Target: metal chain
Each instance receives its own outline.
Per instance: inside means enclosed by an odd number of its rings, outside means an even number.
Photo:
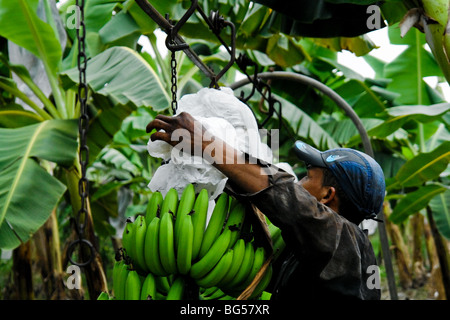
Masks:
[[[69,259],[71,263],[80,266],[85,266],[92,262],[94,254],[94,247],[88,240],[84,239],[84,234],[87,221],[87,212],[89,189],[88,180],[86,176],[86,171],[89,161],[89,149],[87,145],[87,138],[89,119],[87,110],[88,88],[86,77],[87,62],[86,47],[86,32],[84,14],[85,0],[76,0],[76,5],[80,12],[79,19],[79,24],[77,27],[78,53],[78,61],[79,78],[78,95],[80,106],[79,129],[80,142],[79,161],[81,169],[81,176],[78,185],[78,190],[81,201],[81,206],[78,212],[76,220],[76,230],[78,237],[69,247]],[[76,262],[71,260],[71,255],[75,245],[79,245],[81,250],[82,245],[88,246],[91,252],[88,260],[84,262]]]
[[[175,55],[175,50],[173,50],[171,56],[171,86],[172,100],[171,104],[173,115],[175,115],[177,110],[177,63]]]

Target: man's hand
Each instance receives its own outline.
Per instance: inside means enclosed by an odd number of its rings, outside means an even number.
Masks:
[[[195,149],[200,147],[203,151],[203,140],[206,129],[188,113],[183,112],[178,115],[171,117],[163,115],[157,115],[154,120],[149,123],[146,128],[146,132],[149,133],[156,129],[156,132],[151,135],[151,141],[160,140],[165,141],[174,147],[181,143],[184,145],[191,145],[192,155]]]
[[[149,133],[155,130],[157,131],[150,136],[152,141],[159,140],[164,141],[175,147],[183,149],[183,151],[190,150],[191,155],[200,156],[211,163],[238,186],[242,191],[250,193],[256,192],[268,186],[268,180],[267,175],[261,174],[261,169],[259,165],[255,164],[251,164],[246,161],[243,153],[235,149],[220,139],[211,135],[205,128],[188,113],[183,112],[178,115],[172,117],[159,115],[147,125],[146,132]]]

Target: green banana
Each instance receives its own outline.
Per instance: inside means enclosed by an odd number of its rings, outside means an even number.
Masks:
[[[217,287],[212,287],[207,289],[215,289],[210,294],[202,296],[203,300],[217,300],[227,295],[219,288]]]
[[[140,271],[148,272],[148,268],[145,261],[145,239],[146,235],[147,225],[144,215],[140,215],[136,218],[137,224],[135,227],[135,251],[136,259],[135,263]]]
[[[118,292],[119,278],[120,271],[123,266],[125,263],[123,259],[121,260],[116,260],[113,267],[113,293],[116,294],[114,293]]]
[[[130,247],[131,249],[131,240],[133,232],[133,225],[131,220],[129,219],[127,219],[127,221],[123,231],[122,238],[122,246],[124,250],[126,255],[129,255]]]
[[[202,301],[203,300],[207,300],[207,298],[208,298],[217,291],[220,289],[217,287],[204,288],[200,287],[199,290],[199,295]]]
[[[228,283],[223,283],[222,290],[226,289],[228,291],[235,291],[236,287],[245,281],[251,271],[253,263],[254,256],[255,254],[253,246],[251,242],[247,242],[246,245],[244,257],[240,267],[234,278]]]
[[[225,294],[224,296],[218,299],[219,300],[236,300],[236,298],[232,296]]]
[[[162,293],[163,295],[167,295],[167,294],[170,289],[169,277],[156,277],[156,279],[155,279],[157,291]]]
[[[239,238],[241,229],[242,229],[245,218],[245,216],[246,208],[244,204],[240,202],[234,204],[234,206],[231,210],[229,214],[225,223],[225,228],[229,228],[233,231],[232,236],[230,243],[230,247],[234,246],[234,245]]]
[[[179,276],[180,277],[176,277],[171,286],[167,294],[166,300],[182,300],[184,295],[185,283],[185,281],[183,277]]]
[[[256,275],[263,265],[265,260],[265,249],[262,247],[257,247],[255,251],[252,267],[250,272],[246,279],[238,289],[245,289],[252,282]]]
[[[176,259],[178,271],[179,273],[184,275],[189,273],[191,267],[192,261],[192,254],[194,235],[194,229],[191,216],[186,214],[182,219],[183,223],[180,227],[179,240],[177,248],[177,259]],[[179,215],[177,219],[181,219]]]
[[[192,210],[195,200],[195,192],[194,185],[192,184],[188,184],[183,191],[181,195],[176,214],[177,216],[181,214],[188,214]]]
[[[159,216],[159,211],[160,211],[163,200],[163,196],[162,196],[161,192],[157,191],[152,194],[152,195],[148,203],[145,217],[146,219],[147,225],[149,225],[152,220],[157,216]]]
[[[152,273],[148,273],[144,280],[142,285],[140,299],[143,300],[156,300],[156,282],[155,277]]]
[[[108,293],[103,291],[104,292],[101,292],[97,299],[98,300],[110,300]]]
[[[180,239],[180,231],[182,224],[183,226],[183,221],[187,215],[191,213],[194,205],[195,199],[195,190],[193,184],[188,184],[181,195],[176,214],[175,227],[174,232],[175,230],[175,242],[177,247]]]
[[[270,264],[267,268],[267,269],[262,278],[255,288],[253,292],[248,299],[249,300],[258,299],[256,298],[260,297],[264,290],[266,289],[270,282],[272,278],[273,270],[272,264]]]
[[[157,276],[163,276],[167,275],[166,271],[163,269],[160,258],[159,247],[160,221],[160,217],[155,217],[147,227],[147,231],[145,236],[144,255],[144,259],[149,271]]]
[[[229,243],[231,239],[231,230],[227,229],[218,237],[211,247],[211,249],[198,261],[192,265],[190,272],[190,276],[195,279],[199,279],[206,275],[219,261],[228,249]]]
[[[233,248],[233,259],[231,268],[229,270],[222,280],[217,284],[218,287],[222,287],[222,286],[227,284],[233,280],[239,270],[240,266],[241,266],[244,259],[246,247],[245,241],[243,239],[239,239],[236,243]]]
[[[269,224],[268,227],[270,235],[272,240],[273,252],[273,256],[272,260],[275,261],[279,256],[285,247],[286,245],[283,238],[282,237],[281,233],[281,229],[272,224]]]
[[[271,258],[275,261],[280,255],[283,251],[286,246],[284,240],[281,235],[280,235],[273,244],[273,258]]]
[[[233,249],[229,249],[221,258],[211,271],[201,278],[196,280],[197,285],[201,287],[207,288],[215,286],[221,281],[231,267],[233,259]]]
[[[178,205],[178,193],[174,188],[170,188],[165,196],[161,205],[160,216],[161,220],[165,213],[166,213],[170,211],[174,215],[176,214]]]
[[[136,270],[131,270],[128,275],[126,280],[125,291],[125,300],[140,300],[141,286],[142,286],[140,277]]]
[[[229,200],[229,196],[224,191],[219,197],[214,208],[210,219],[207,227],[204,234],[199,254],[199,257],[202,258],[207,253],[214,242],[218,237],[221,234],[228,211]]]
[[[173,216],[171,212],[166,212],[162,217],[160,222],[159,245],[159,250],[161,263],[163,268],[167,274],[171,274],[176,273],[177,269],[175,254],[174,245],[174,235]]]
[[[194,261],[198,257],[202,242],[206,224],[208,208],[209,204],[209,197],[207,189],[202,189],[197,196],[193,208],[194,212],[191,216],[194,229],[194,236],[192,254],[192,258]]]
[[[240,201],[236,198],[232,196],[229,196],[229,211],[233,210],[233,208],[234,208],[236,204],[240,203]]]
[[[125,263],[123,263],[117,274],[117,291],[114,291],[114,296],[115,296],[117,300],[124,300],[125,298],[125,290],[126,282],[129,272],[129,265]]]
[[[140,223],[138,217],[131,223],[131,225],[129,235],[129,247],[127,250],[128,255],[131,260],[133,266],[137,266],[137,261],[136,240],[136,233],[137,227]]]

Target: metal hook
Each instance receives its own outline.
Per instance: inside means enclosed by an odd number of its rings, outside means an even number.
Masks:
[[[171,51],[178,51],[187,49],[190,46],[186,43],[179,44],[175,44],[175,37],[180,29],[187,21],[193,13],[194,13],[198,6],[198,0],[191,0],[191,5],[187,12],[185,13],[181,19],[177,22],[175,26],[171,25],[170,29],[168,31],[168,35],[165,42],[167,48]],[[168,20],[168,16],[166,16],[166,20]]]
[[[245,54],[240,54],[236,62],[238,66],[241,70],[247,77],[252,84],[252,88],[250,94],[245,99],[243,91],[242,93],[241,91],[241,95],[240,99],[245,103],[253,96],[256,90],[256,89],[260,87],[260,80],[258,76],[259,70],[259,66]],[[253,66],[254,68],[254,75],[253,79],[251,78],[250,77],[246,71],[249,66]]]
[[[230,54],[230,60],[227,64],[212,80],[210,86],[211,87],[214,85],[215,88],[218,88],[218,82],[221,77],[232,67],[236,59],[235,55],[236,51],[236,29],[233,23],[224,20],[221,16],[218,23],[217,21],[216,24],[222,26],[222,28],[225,27],[230,27],[231,31],[231,51],[228,46],[224,46]]]

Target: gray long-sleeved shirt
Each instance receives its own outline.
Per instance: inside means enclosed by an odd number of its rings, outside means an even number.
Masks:
[[[279,169],[274,175],[269,175],[269,187],[254,194],[244,194],[236,192],[237,188],[230,183],[228,185],[230,192],[245,198],[252,203],[269,218],[272,223],[281,229],[286,248],[278,260],[282,263],[275,267],[272,300],[303,299],[348,299],[379,300],[381,295],[379,289],[367,285],[368,278],[373,275],[373,268],[368,267],[377,265],[373,249],[368,237],[367,232],[321,203],[299,184],[294,182],[293,176]]]

